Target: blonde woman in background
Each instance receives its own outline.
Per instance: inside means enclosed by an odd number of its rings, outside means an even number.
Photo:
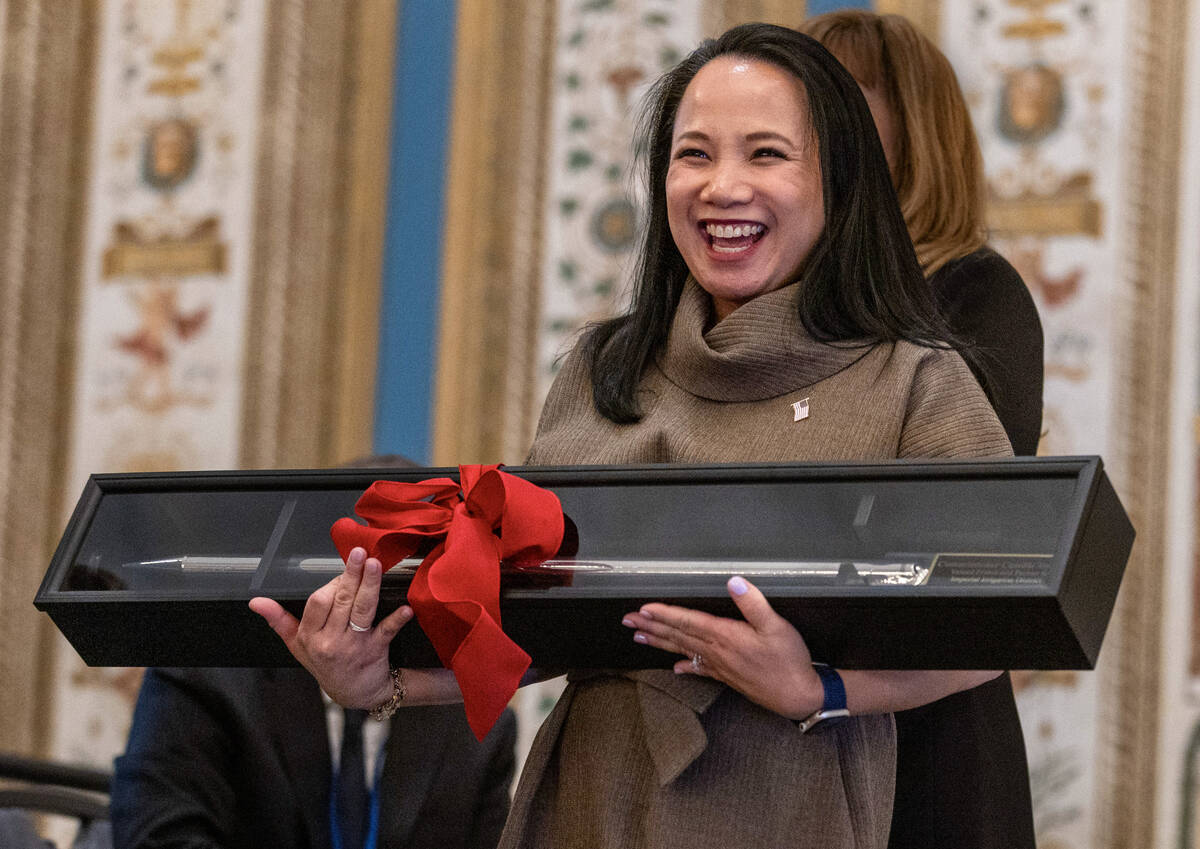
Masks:
[[[979,146],[958,81],[946,57],[904,17],[845,10],[811,18],[798,28],[824,44],[858,81],[874,117],[906,224],[924,272],[951,332],[973,347],[964,357],[990,399],[1017,455],[1036,454],[1042,414],[1043,336],[1035,305],[1016,269],[986,245],[986,186]],[[1035,844],[1025,747],[1008,674],[986,684],[896,716],[898,735],[897,785],[890,848],[957,849],[1033,849]]]

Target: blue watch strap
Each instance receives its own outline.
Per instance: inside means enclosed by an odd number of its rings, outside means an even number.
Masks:
[[[849,716],[845,687],[840,675],[834,668],[825,664],[813,662],[813,667],[822,682],[823,692],[823,704],[821,708],[803,720],[798,721],[797,725],[801,733],[806,733],[819,723],[825,723],[831,725],[839,723]]]
[[[822,711],[839,710],[846,710],[847,701],[844,683],[839,673],[832,667],[825,664],[814,663],[814,668],[821,680],[824,692]]]

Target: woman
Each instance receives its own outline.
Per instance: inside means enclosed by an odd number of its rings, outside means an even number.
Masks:
[[[595,327],[566,361],[547,401],[530,459],[534,463],[589,463],[870,459],[1008,454],[1008,443],[994,414],[936,315],[902,221],[867,105],[850,75],[816,42],[791,30],[759,24],[739,27],[701,46],[655,85],[643,117],[642,152],[648,168],[649,213],[630,313]],[[728,588],[744,619],[726,619],[656,603],[624,617],[636,640],[682,655],[674,670],[576,674],[534,743],[502,844],[511,847],[772,846],[883,847],[889,829],[894,773],[893,710],[913,707],[991,679],[988,672],[837,671],[814,665],[801,635],[747,582],[735,576]],[[336,700],[351,706],[379,705],[399,692],[389,682],[386,645],[412,613],[402,608],[362,634],[349,623],[372,621],[378,596],[379,563],[354,550],[343,575],[311,597],[300,623],[266,598],[251,602]],[[442,671],[405,672],[409,701],[453,700],[458,691]],[[807,397],[811,416],[793,422],[792,404]],[[840,723],[820,719],[839,704],[852,715]]]
[[[1036,307],[1018,273],[985,244],[984,210],[986,195],[982,158],[965,101],[947,58],[904,17],[844,9],[806,20],[799,29],[822,42],[851,72],[864,92],[879,132],[908,229],[943,316],[956,336],[974,345],[968,363],[990,398],[1017,454],[1036,454],[1042,415],[1043,339]],[[973,846],[1000,849],[1033,849],[1035,842],[1024,741],[1008,674],[995,681],[896,717],[898,737],[897,794],[890,845],[893,849]]]
[[[986,246],[985,210],[987,191],[980,149],[967,106],[949,60],[904,17],[856,10],[843,10],[809,18],[798,29],[823,43],[855,77],[869,105],[880,136],[909,234],[950,331],[973,346],[968,363],[990,397],[1017,455],[1035,455],[1042,427],[1043,337],[1036,306],[1020,276],[1008,262]]]

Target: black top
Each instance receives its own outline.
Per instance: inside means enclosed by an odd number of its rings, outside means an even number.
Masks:
[[[1024,740],[1008,673],[986,684],[896,715],[898,742],[896,795],[889,849],[1035,849],[1031,798]],[[1035,454],[1041,427],[1043,372],[1043,336],[1036,306],[1015,268],[986,246],[946,265],[930,278],[935,295],[952,332],[973,347],[966,359],[991,401],[1017,455]]]
[[[966,256],[947,263],[929,278],[937,303],[952,332],[971,347],[966,353],[969,366],[985,390],[1008,436],[1015,455],[1035,455],[1040,434],[1043,403],[1043,334],[1035,303],[1017,271],[1002,257],[990,248],[984,247]]]

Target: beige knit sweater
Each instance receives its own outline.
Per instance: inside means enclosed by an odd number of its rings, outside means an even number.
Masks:
[[[577,676],[539,733],[519,786],[501,847],[785,847],[885,847],[894,783],[894,728],[890,716],[867,716],[801,736],[792,722],[757,706],[715,681],[650,669],[637,673]],[[795,286],[758,297],[706,332],[711,301],[693,281],[684,291],[664,353],[645,375],[638,391],[644,417],[636,424],[617,425],[599,415],[593,406],[586,362],[569,355],[545,404],[530,464],[587,464],[874,460],[1009,455],[1007,438],[973,376],[957,354],[903,343],[835,347],[814,341],[802,328],[794,307]]]
[[[814,341],[804,330],[793,307],[794,285],[754,299],[705,333],[709,307],[708,295],[690,281],[682,296],[666,349],[643,379],[638,396],[645,416],[634,425],[618,425],[602,417],[593,406],[586,364],[579,355],[569,355],[546,401],[529,462],[535,464],[740,462],[874,460],[910,458],[1005,456],[1011,453],[1008,441],[980,387],[958,354],[904,343],[835,347]],[[806,400],[808,416],[797,421],[795,403]]]

